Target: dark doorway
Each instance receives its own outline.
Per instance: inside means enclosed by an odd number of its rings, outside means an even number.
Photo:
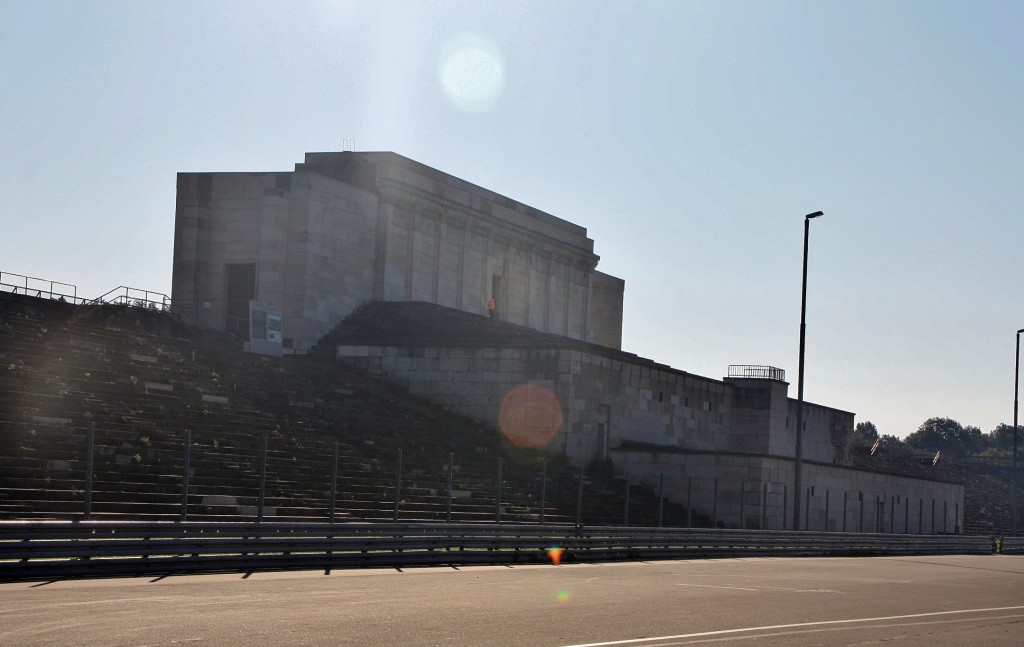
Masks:
[[[225,331],[234,334],[240,339],[248,341],[249,337],[249,302],[255,299],[256,291],[256,267],[255,263],[227,265],[227,289]]]
[[[494,274],[492,277],[492,287],[491,296],[497,301],[497,309],[496,316],[499,318],[503,318],[502,316],[505,311],[504,296],[503,292],[504,288],[504,278],[500,275]]]

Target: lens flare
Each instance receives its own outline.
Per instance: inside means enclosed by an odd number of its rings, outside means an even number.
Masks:
[[[560,565],[562,557],[564,550],[558,547],[552,547],[548,549],[548,556],[551,560],[553,564],[557,566]]]
[[[558,603],[563,604],[568,602],[570,598],[570,592],[564,589],[562,589],[555,593],[555,598]]]
[[[448,42],[442,54],[439,66],[439,77],[446,96],[455,107],[465,112],[474,113],[487,111],[499,100],[504,88],[504,65],[500,51],[493,41],[482,34],[468,32],[459,35]]]
[[[557,432],[561,429],[564,419],[562,408],[556,396],[549,390],[541,386],[528,384],[519,386],[511,390],[505,397],[500,408],[498,426],[504,436],[515,446],[525,448],[537,448],[549,445]]]

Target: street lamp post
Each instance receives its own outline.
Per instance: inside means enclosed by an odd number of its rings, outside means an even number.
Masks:
[[[794,492],[793,529],[800,530],[802,484],[803,422],[804,361],[805,349],[807,270],[809,230],[810,219],[823,216],[822,210],[805,215],[804,226],[801,313],[799,340],[798,389],[796,429]]]
[[[1016,489],[1017,490],[1016,479],[1018,464],[1018,408],[1019,386],[1020,351],[1020,338],[1022,333],[1024,333],[1024,329],[1019,329],[1016,334],[1015,376],[1013,421],[1012,440],[1011,497],[1011,512],[1012,516],[1011,527],[1012,536],[1017,534],[1017,521],[1018,517]]]

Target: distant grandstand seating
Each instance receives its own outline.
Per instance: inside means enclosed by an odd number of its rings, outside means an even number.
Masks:
[[[319,354],[276,359],[242,353],[229,339],[187,329],[166,313],[124,305],[100,305],[72,324],[73,304],[6,293],[0,306],[0,519],[77,519],[84,512],[88,429],[95,428],[91,518],[180,520],[186,429],[192,436],[187,514],[189,520],[250,520],[257,515],[262,437],[267,436],[265,520],[328,520],[334,444],[339,452],[337,520],[391,520],[394,516],[397,457],[402,449],[402,479],[398,512],[401,521],[446,520],[449,452],[454,456],[452,521],[495,521],[498,516],[497,467],[502,458],[501,520],[519,522],[540,520],[542,453],[503,446],[496,432]],[[596,471],[585,476],[582,517],[586,524],[622,523],[626,484]],[[575,521],[578,472],[557,458],[546,458],[545,522]],[[658,517],[657,495],[634,485],[630,495],[630,523],[654,526]],[[682,507],[664,505],[664,525],[685,525],[688,517]],[[709,520],[692,518],[695,526]]]

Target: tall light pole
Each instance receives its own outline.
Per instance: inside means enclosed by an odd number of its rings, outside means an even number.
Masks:
[[[796,432],[794,490],[793,529],[800,530],[802,484],[803,422],[804,363],[805,347],[807,272],[809,225],[811,219],[823,216],[822,210],[805,215],[804,226],[801,312],[799,340],[798,387]]]
[[[1012,434],[1012,458],[1011,481],[1011,512],[1012,516],[1011,529],[1011,535],[1017,535],[1017,520],[1018,516],[1016,491],[1017,487],[1016,482],[1016,477],[1018,465],[1018,407],[1019,385],[1020,353],[1020,338],[1022,333],[1024,333],[1024,329],[1019,329],[1016,334],[1015,378],[1014,397],[1013,427]]]

